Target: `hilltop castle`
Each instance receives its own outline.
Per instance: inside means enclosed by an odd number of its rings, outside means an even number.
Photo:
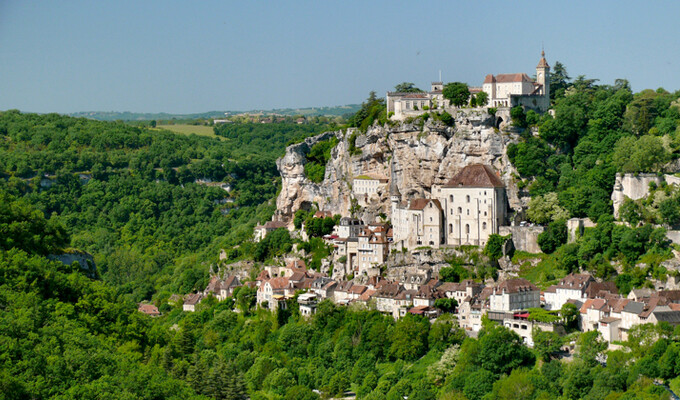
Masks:
[[[519,105],[541,112],[546,112],[550,105],[550,67],[545,58],[545,53],[542,51],[540,60],[536,68],[536,79],[534,80],[525,73],[500,74],[496,75],[488,74],[483,82],[482,87],[469,87],[470,93],[474,94],[484,91],[488,97],[487,105],[491,107],[513,107]],[[442,93],[443,87],[443,82],[432,82],[430,92],[413,93],[387,92],[386,97],[387,113],[393,112],[392,118],[398,120],[420,115],[430,110],[445,110],[453,108],[448,100],[444,98]]]

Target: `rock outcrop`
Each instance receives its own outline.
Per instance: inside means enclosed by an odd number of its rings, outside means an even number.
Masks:
[[[275,219],[292,224],[292,217],[297,209],[310,209],[314,206],[323,211],[329,211],[335,214],[349,215],[353,203],[352,184],[354,177],[361,175],[372,175],[385,176],[396,183],[403,200],[430,196],[433,185],[444,184],[466,165],[476,163],[491,164],[499,173],[506,186],[510,208],[521,210],[525,205],[513,180],[514,169],[506,155],[506,146],[518,140],[518,136],[511,132],[499,131],[494,125],[496,118],[480,109],[459,110],[454,117],[454,127],[449,127],[431,119],[420,123],[403,123],[392,126],[373,126],[364,134],[354,129],[325,133],[288,147],[285,156],[276,161],[282,178],[282,189],[278,198]],[[331,158],[326,166],[324,181],[317,184],[307,179],[304,173],[305,156],[314,144],[335,136],[340,140],[331,153]],[[373,221],[381,213],[390,216],[389,190],[385,190],[359,211],[357,216],[367,221]],[[350,140],[353,136],[355,145],[354,154],[350,154]]]

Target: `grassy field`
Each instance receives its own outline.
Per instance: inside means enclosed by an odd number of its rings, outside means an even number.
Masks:
[[[206,136],[216,138],[221,138],[215,135],[212,126],[199,125],[179,124],[174,124],[172,125],[158,125],[155,129],[163,129],[182,134],[187,135],[194,134],[202,136]]]

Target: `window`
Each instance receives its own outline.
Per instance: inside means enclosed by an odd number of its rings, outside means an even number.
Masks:
[[[484,216],[487,216],[487,211],[484,211]]]
[[[467,209],[467,215],[470,215],[470,211],[471,210]]]
[[[470,228],[469,224],[466,224],[465,227],[465,233],[468,234],[470,233]]]
[[[487,224],[486,222],[483,222],[482,227],[483,230],[486,230]]]
[[[449,198],[450,202],[453,202],[454,200],[454,199],[453,195],[450,195]]]
[[[469,203],[470,201],[470,196],[468,195],[466,195],[466,202]]]
[[[462,214],[462,207],[458,207],[458,214]]]
[[[449,233],[453,233],[453,225],[451,224],[449,224]]]
[[[430,222],[434,221],[433,220],[432,216],[431,218],[430,216]]]

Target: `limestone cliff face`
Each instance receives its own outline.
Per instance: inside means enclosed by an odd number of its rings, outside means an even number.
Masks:
[[[444,184],[466,165],[480,163],[492,165],[500,174],[501,178],[506,185],[510,207],[517,210],[524,207],[511,174],[516,173],[506,155],[507,145],[518,140],[517,135],[494,129],[495,117],[478,110],[461,110],[454,117],[455,123],[453,128],[429,119],[423,126],[405,123],[395,126],[373,126],[364,134],[352,130],[331,132],[307,139],[302,143],[288,147],[285,156],[276,161],[282,177],[282,189],[277,201],[277,212],[275,219],[291,223],[295,211],[315,205],[321,210],[349,216],[353,201],[352,184],[354,177],[361,175],[372,175],[383,176],[395,182],[404,200],[421,197],[429,197],[433,185]],[[324,181],[317,185],[304,176],[305,155],[313,145],[336,135],[340,141],[331,153],[331,158],[327,164]],[[369,198],[360,198],[358,203],[361,207],[358,216],[367,221],[373,221],[381,212],[390,217],[389,184],[381,192]],[[349,137],[356,132],[357,136],[355,145],[361,154],[349,155]]]

